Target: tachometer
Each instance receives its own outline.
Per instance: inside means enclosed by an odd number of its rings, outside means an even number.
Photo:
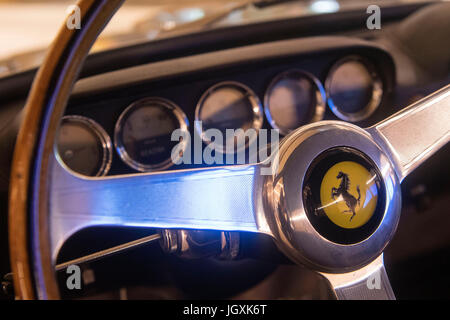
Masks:
[[[106,175],[110,167],[112,159],[112,146],[111,139],[100,125],[91,119],[81,116],[72,115],[63,117],[57,140],[57,147],[60,158],[68,168],[78,173],[89,176],[101,176]]]
[[[115,127],[115,144],[117,152],[123,161],[131,167],[139,171],[149,171],[166,169],[172,165],[171,151],[179,141],[171,141],[171,135],[174,130],[179,129],[187,131],[188,123],[186,116],[182,110],[176,105],[168,100],[160,98],[145,98],[135,102],[126,108],[120,116]]]

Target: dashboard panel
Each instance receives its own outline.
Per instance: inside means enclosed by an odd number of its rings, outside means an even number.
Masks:
[[[370,126],[393,112],[390,101],[395,87],[395,67],[392,57],[382,48],[367,41],[344,37],[314,37],[303,39],[287,40],[210,53],[124,69],[80,80],[77,84],[65,114],[86,117],[98,123],[113,141],[115,147],[109,175],[146,171],[181,169],[209,165],[205,163],[171,165],[170,152],[176,142],[170,140],[170,132],[178,128],[201,136],[205,146],[211,143],[202,133],[208,128],[227,129],[279,129],[281,136],[300,126],[316,121],[330,119],[348,121],[364,126]],[[137,138],[129,133],[131,124],[140,128]],[[141,114],[125,116],[130,110],[138,108]],[[341,102],[348,99],[356,102],[349,105]],[[198,128],[198,120],[202,121],[203,131]],[[162,118],[168,126],[159,126]],[[146,100],[147,106],[139,107]],[[159,112],[154,104],[162,108]],[[224,145],[222,153],[227,153]]]

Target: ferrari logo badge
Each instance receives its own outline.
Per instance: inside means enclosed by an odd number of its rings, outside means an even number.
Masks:
[[[356,206],[360,207],[360,201],[361,195],[359,185],[355,186],[358,193],[358,198],[356,198],[348,192],[350,185],[349,175],[341,171],[340,170],[336,178],[341,179],[341,183],[340,183],[338,188],[333,187],[331,191],[331,197],[335,200],[337,197],[342,196],[349,210],[343,211],[352,213],[350,220],[351,221],[356,214]]]
[[[322,181],[320,190],[321,208],[332,222],[340,227],[350,229],[361,227],[369,221],[375,211],[378,197],[378,188],[376,184],[376,176],[359,163],[351,161],[344,161],[336,164],[329,169],[324,176]]]

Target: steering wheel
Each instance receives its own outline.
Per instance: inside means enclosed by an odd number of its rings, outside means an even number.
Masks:
[[[278,248],[293,261],[317,272],[327,279],[338,299],[395,299],[383,263],[383,251],[395,233],[400,216],[401,202],[400,183],[413,170],[449,141],[450,115],[450,86],[445,87],[368,129],[338,121],[324,121],[301,127],[285,137],[272,155],[270,160],[255,164],[93,178],[82,176],[67,170],[56,154],[54,144],[57,130],[72,88],[92,44],[122,2],[118,0],[83,0],[78,3],[81,15],[81,29],[62,27],[35,79],[25,109],[25,116],[18,137],[14,154],[10,189],[9,212],[10,251],[16,299],[56,299],[60,297],[55,274],[56,255],[63,242],[78,229],[99,225],[136,226],[163,229],[161,235],[168,250],[176,249],[181,230],[211,230],[262,233],[272,237]]]

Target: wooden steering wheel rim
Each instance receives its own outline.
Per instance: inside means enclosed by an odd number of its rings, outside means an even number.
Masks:
[[[16,299],[58,299],[59,295],[53,263],[50,256],[49,219],[49,159],[54,147],[56,132],[63,114],[70,94],[85,59],[98,36],[115,12],[122,4],[123,0],[80,0],[77,5],[80,9],[81,28],[70,29],[65,22],[49,49],[48,53],[34,80],[24,111],[24,118],[17,139],[12,163],[9,196],[9,239],[10,257],[13,274]]]

